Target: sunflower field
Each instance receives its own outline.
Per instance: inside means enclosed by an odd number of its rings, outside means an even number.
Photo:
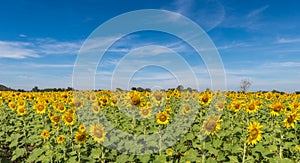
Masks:
[[[224,92],[207,90],[202,92],[188,90],[180,91],[176,89],[171,89],[167,91],[146,91],[140,92],[135,90],[125,91],[120,90],[47,92],[27,92],[5,91],[0,92],[0,162],[121,162],[266,162],[300,162],[300,129],[299,125],[300,115],[300,95],[293,93],[261,92]]]

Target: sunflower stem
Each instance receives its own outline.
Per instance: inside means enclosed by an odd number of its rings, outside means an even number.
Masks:
[[[242,163],[245,163],[246,153],[247,145],[246,141],[244,144],[243,155]]]

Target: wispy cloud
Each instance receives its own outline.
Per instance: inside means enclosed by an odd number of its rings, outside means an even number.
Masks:
[[[68,54],[77,54],[80,47],[82,43],[82,41],[69,41],[71,42],[64,41],[60,41],[53,39],[32,39],[34,40],[22,41],[1,41],[0,39],[0,58],[5,58],[20,59],[42,57],[40,56],[47,55]],[[23,37],[26,35],[22,36]]]
[[[294,39],[288,38],[281,38],[277,39],[278,40],[274,43],[284,44],[289,43],[299,43],[300,42],[300,38],[292,38]]]
[[[29,57],[39,57],[39,55],[36,51],[31,49],[31,47],[34,45],[31,43],[26,42],[22,42],[14,41],[15,42],[9,41],[0,41],[0,58],[8,58],[21,59]]]
[[[249,18],[254,17],[258,15],[264,11],[268,8],[269,8],[269,5],[264,5],[266,6],[261,7],[250,12],[247,16]]]
[[[200,1],[192,0],[175,0],[173,4],[173,6],[172,10],[188,17],[194,21],[195,21],[203,28],[207,31],[211,30],[217,26],[224,20],[225,12],[224,6],[217,0],[204,0]],[[176,17],[172,17],[174,18],[169,18],[172,20],[177,20]]]

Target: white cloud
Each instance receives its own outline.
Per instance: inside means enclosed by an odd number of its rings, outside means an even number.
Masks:
[[[14,41],[16,42],[6,41],[0,41],[0,58],[8,58],[21,59],[29,57],[39,57],[38,53],[34,50],[31,49],[32,45],[33,46],[31,43],[25,42],[20,42]]]

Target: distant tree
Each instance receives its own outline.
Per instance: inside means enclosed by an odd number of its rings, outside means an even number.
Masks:
[[[67,87],[66,91],[72,91],[75,90],[71,87]]]
[[[151,92],[151,89],[150,88],[146,88],[145,91],[150,92]]]
[[[33,87],[31,91],[34,92],[38,92],[39,90],[38,86],[34,86],[36,87]]]
[[[251,83],[249,79],[242,79],[241,82],[240,86],[240,90],[245,93],[246,92],[247,92],[252,84]]]
[[[144,88],[140,87],[139,86],[136,90],[140,92],[143,92],[144,90]]]
[[[188,87],[186,90],[190,92],[192,92],[192,88]]]
[[[184,90],[184,86],[182,85],[178,85],[177,88],[177,90],[182,91]]]
[[[137,88],[136,87],[132,87],[131,90],[137,90]]]

